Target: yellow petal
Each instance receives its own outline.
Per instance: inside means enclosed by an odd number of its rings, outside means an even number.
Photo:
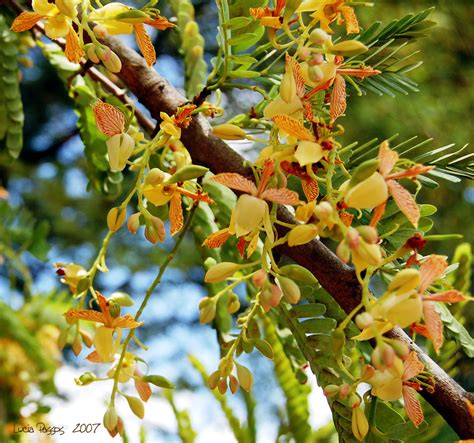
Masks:
[[[132,24],[127,23],[116,20],[113,19],[119,14],[129,11],[129,7],[123,4],[114,2],[108,4],[103,7],[96,10],[89,14],[89,19],[97,22],[106,28],[107,32],[112,35],[125,34],[130,34],[133,30]]]
[[[247,194],[243,194],[239,198],[236,204],[235,211],[235,224],[236,236],[240,237],[259,228],[263,221],[266,209],[268,209],[268,205],[265,201]]]
[[[33,0],[32,3],[32,7],[34,11],[42,15],[49,16],[55,15],[59,13],[59,11],[55,4],[53,3],[48,2],[48,0]]]
[[[146,198],[152,203],[156,206],[160,206],[166,204],[170,201],[176,190],[177,184],[172,184],[170,185],[161,185],[155,186],[147,185],[143,188],[143,192]]]
[[[307,141],[301,141],[297,147],[294,155],[299,164],[302,166],[319,162],[324,156],[324,152],[320,144],[315,142]]]
[[[380,173],[374,172],[371,176],[359,183],[348,191],[345,198],[346,203],[349,207],[359,209],[370,209],[380,205],[387,200],[388,195],[388,191],[386,183],[384,179]]]
[[[69,33],[70,25],[71,20],[64,15],[60,14],[49,18],[45,23],[44,28],[46,34],[49,38],[53,39],[57,39],[65,36]]]

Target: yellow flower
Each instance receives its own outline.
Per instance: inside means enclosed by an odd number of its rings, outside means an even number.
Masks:
[[[119,316],[116,307],[111,311],[111,303],[104,298],[99,292],[96,292],[98,302],[100,307],[100,311],[90,310],[81,310],[71,309],[64,314],[67,320],[85,320],[103,324],[97,328],[94,340],[95,354],[87,358],[96,362],[111,362],[120,344],[121,334],[121,329],[126,328],[135,329],[144,323],[135,321],[131,315]]]
[[[315,11],[310,15],[319,22],[322,29],[329,33],[333,32],[329,26],[329,24],[336,20],[338,24],[345,21],[346,26],[346,31],[348,34],[353,33],[359,33],[359,27],[356,15],[352,7],[348,6],[346,1],[342,0],[306,0],[301,3],[296,12],[308,12]]]
[[[293,205],[295,206],[300,204],[299,198],[297,193],[286,188],[268,188],[269,182],[271,177],[274,173],[274,160],[265,161],[258,188],[253,182],[239,174],[235,173],[223,173],[215,175],[211,180],[224,185],[230,188],[245,193],[240,196],[234,209],[230,227],[228,232],[231,234],[235,233],[237,237],[241,237],[251,234],[255,235],[263,223],[265,230],[270,238],[274,236],[269,215],[269,209],[267,201],[280,204]],[[209,241],[205,244],[210,245]]]
[[[125,383],[130,380],[134,374],[136,370],[136,362],[134,354],[130,352],[126,352],[121,364],[119,373],[118,378],[119,383]],[[117,358],[115,362],[113,367],[107,372],[108,377],[114,378],[115,374],[119,367],[119,358]]]
[[[131,9],[122,3],[112,2],[101,8],[97,9],[90,13],[89,18],[103,26],[110,35],[129,34],[133,32],[133,24],[115,19],[117,15],[127,12]]]

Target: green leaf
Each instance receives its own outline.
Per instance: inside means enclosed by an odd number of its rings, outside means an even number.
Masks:
[[[272,360],[274,357],[274,355],[272,347],[266,340],[260,339],[256,339],[252,341],[254,342],[253,343],[258,350],[259,350],[261,354],[268,358]]]
[[[406,439],[414,437],[423,434],[429,426],[427,422],[422,422],[417,429],[411,422],[406,422],[404,423],[395,425],[386,431],[386,436],[390,439],[400,441],[406,441]]]
[[[228,30],[240,29],[246,26],[252,22],[252,19],[248,17],[235,17],[223,23],[223,27]]]
[[[255,78],[260,77],[260,73],[258,72],[243,70],[235,70],[229,73],[230,78],[238,79],[239,78]]]
[[[474,340],[469,333],[465,328],[451,313],[446,305],[440,303],[436,303],[436,309],[440,315],[442,321],[446,329],[445,333],[449,337],[455,340],[461,347],[469,358],[474,358]]]

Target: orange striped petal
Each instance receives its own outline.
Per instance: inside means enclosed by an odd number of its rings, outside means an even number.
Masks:
[[[403,187],[397,182],[393,180],[389,180],[387,183],[387,186],[396,204],[400,210],[407,218],[414,227],[417,228],[420,215],[420,210],[416,203],[415,199],[410,192]]]
[[[168,19],[159,15],[152,19],[146,20],[145,19],[144,23],[155,28],[159,30],[163,30],[168,28],[175,27],[176,25],[168,21]]]
[[[23,32],[28,30],[35,26],[38,21],[45,17],[39,13],[33,12],[25,11],[18,15],[14,20],[11,26],[11,30],[15,32]]]
[[[319,195],[319,187],[318,182],[310,178],[303,178],[301,181],[302,188],[305,195],[308,201],[309,202],[315,200],[316,200]]]
[[[436,310],[434,302],[424,301],[423,304],[423,314],[424,320],[431,338],[435,352],[438,353],[442,345],[444,340],[443,335],[443,324],[441,320],[440,316]]]
[[[436,280],[440,278],[444,273],[448,265],[445,257],[438,255],[433,254],[429,256],[426,260],[424,260],[420,267],[420,275],[421,281],[419,287],[419,292],[422,293]]]
[[[412,178],[430,171],[431,170],[435,167],[418,164],[404,171],[392,174],[386,177],[388,179]]]
[[[266,190],[261,194],[261,198],[275,203],[287,205],[297,205],[302,204],[297,193],[286,188],[277,189],[275,188],[271,188]]]
[[[272,117],[272,119],[279,129],[290,135],[295,137],[300,140],[314,141],[314,137],[311,131],[304,127],[302,122],[291,117],[286,115],[278,114]]]
[[[205,240],[202,245],[211,248],[217,248],[222,246],[228,239],[231,235],[228,228],[226,228],[215,232],[209,235]]]
[[[379,163],[379,171],[384,177],[388,175],[395,165],[399,158],[399,156],[397,152],[389,148],[389,144],[388,141],[383,141],[380,146],[378,155]]]
[[[103,313],[93,310],[76,310],[72,309],[68,311],[63,315],[68,319],[76,319],[89,321],[96,322],[105,323],[105,318]]]
[[[121,134],[124,130],[125,126],[125,119],[123,113],[116,108],[112,105],[99,100],[93,105],[93,110],[97,126],[99,130],[103,133],[108,136],[112,136],[117,134]]]
[[[354,215],[348,212],[343,212],[341,213],[340,214],[340,218],[344,225],[349,226],[351,226],[354,216]]]
[[[169,211],[170,227],[170,233],[173,237],[183,226],[184,222],[183,211],[181,201],[181,195],[175,192],[170,201]]]
[[[335,120],[345,112],[347,104],[346,101],[346,84],[344,78],[340,75],[336,75],[334,82],[333,87],[330,98],[330,114],[331,120]]]
[[[433,294],[423,297],[423,300],[440,302],[449,303],[463,302],[464,301],[472,300],[472,298],[465,296],[462,292],[455,290],[450,290],[445,292]]]
[[[69,61],[75,63],[79,63],[81,58],[85,55],[84,51],[80,45],[79,39],[77,35],[74,31],[72,27],[71,27],[66,37],[66,43],[64,52],[66,56]]]
[[[222,173],[214,176],[209,179],[235,190],[240,191],[253,195],[257,194],[257,189],[254,183],[248,179],[237,173]]]
[[[94,351],[92,352],[86,356],[86,359],[91,362],[96,363],[104,363],[103,359],[100,356],[97,352],[98,351]]]
[[[424,367],[423,363],[418,359],[417,353],[412,350],[404,361],[404,365],[403,380],[407,381],[414,377],[418,375],[423,371]]]
[[[148,66],[152,66],[156,61],[156,54],[155,49],[151,40],[145,29],[144,25],[142,23],[134,24],[134,28],[136,40],[139,48],[144,57],[146,62],[147,62]]]
[[[142,322],[138,322],[134,320],[134,319],[131,315],[127,314],[127,315],[115,318],[113,321],[113,328],[127,328],[134,329],[142,325],[144,323]]]
[[[403,386],[402,390],[405,408],[409,419],[411,420],[415,427],[419,428],[417,427],[424,421],[424,416],[422,408],[417,396],[416,390],[411,387],[407,386]]]
[[[386,204],[386,202],[383,202],[383,203],[375,208],[372,218],[370,222],[370,226],[375,227],[379,222],[382,218],[385,212]]]
[[[339,9],[341,13],[344,18],[346,26],[346,30],[347,34],[355,33],[359,33],[360,31],[357,18],[355,12],[353,8],[348,6],[343,6],[339,8]]]
[[[426,326],[418,323],[412,323],[414,324],[410,325],[410,332],[413,334],[418,334],[423,336],[426,338],[431,339],[431,337]]]
[[[381,73],[381,71],[375,69],[369,66],[369,67],[350,69],[352,68],[338,68],[337,71],[339,74],[352,76],[360,78],[364,78],[370,76],[377,75]]]

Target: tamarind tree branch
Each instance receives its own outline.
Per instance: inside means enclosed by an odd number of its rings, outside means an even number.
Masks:
[[[320,241],[314,240],[304,245],[292,247],[285,245],[279,247],[279,251],[312,272],[322,286],[348,314],[359,304],[362,291],[352,268],[343,263],[337,256]],[[103,40],[121,59],[122,69],[118,76],[129,89],[148,110],[153,118],[160,120],[160,112],[165,112],[172,116],[177,107],[187,102],[186,98],[154,70],[148,67],[143,58],[116,38],[110,37]],[[427,370],[432,374],[435,384],[433,393],[423,389],[421,394],[447,422],[462,439],[474,438],[474,421],[470,414],[466,405],[466,400],[474,401],[474,394],[467,392],[450,377],[398,327],[385,334],[406,343],[410,349],[415,351]],[[211,127],[205,118],[199,114],[187,129],[183,129],[181,140],[189,151],[194,163],[208,167],[213,173],[236,172],[253,180],[253,175],[249,168],[244,167],[244,159],[224,142],[213,135]],[[95,80],[103,84],[107,90],[118,97],[125,105],[132,101],[117,85],[95,68],[81,62],[84,70]],[[135,114],[138,121],[147,132],[151,133],[155,125],[138,110]],[[294,219],[286,209],[280,208],[277,215],[280,220],[289,223],[294,223]],[[14,0],[0,0],[0,4],[6,4],[18,13],[25,9]],[[278,226],[281,235],[285,234],[286,228]],[[38,31],[44,33],[42,26],[37,26]],[[60,46],[64,47],[64,43],[60,41]]]
[[[323,287],[348,314],[359,304],[362,291],[352,268],[343,263],[339,258],[320,241],[314,240],[304,245],[292,247],[285,245],[280,247],[280,252],[311,271]],[[143,105],[148,109],[152,117],[158,119],[161,111],[172,115],[177,107],[187,102],[186,98],[154,70],[148,67],[142,57],[115,38],[109,37],[104,41],[121,59],[122,69],[118,76]],[[435,384],[433,393],[423,390],[421,394],[447,422],[461,438],[465,439],[474,437],[474,422],[467,408],[466,400],[474,401],[474,394],[467,392],[414,343],[402,329],[396,328],[386,334],[407,344],[411,350],[415,351],[427,370],[432,374]],[[208,167],[213,173],[237,172],[253,180],[251,169],[244,167],[244,158],[228,146],[225,142],[213,135],[211,127],[204,117],[198,115],[187,129],[183,129],[181,140],[189,151],[194,163]],[[294,219],[286,209],[280,208],[278,215],[280,220],[294,224]],[[285,234],[285,228],[279,226],[280,234]]]

